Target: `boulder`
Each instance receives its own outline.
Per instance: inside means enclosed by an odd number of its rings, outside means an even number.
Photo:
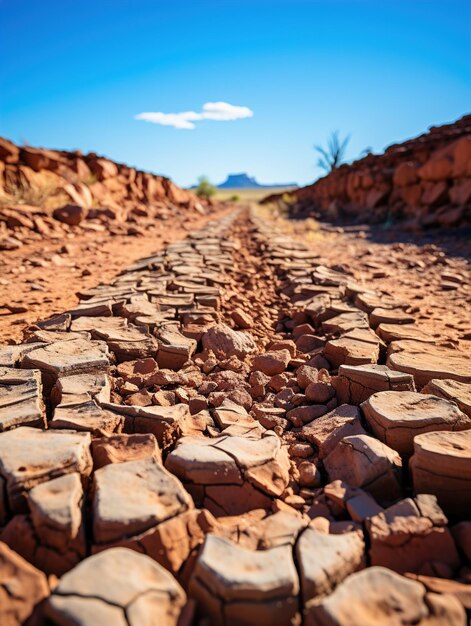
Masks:
[[[272,351],[255,356],[252,367],[253,371],[260,371],[268,376],[272,376],[283,373],[291,360],[291,353],[286,349],[282,350]]]
[[[20,150],[14,143],[0,136],[0,161],[7,163],[15,163],[18,161]]]

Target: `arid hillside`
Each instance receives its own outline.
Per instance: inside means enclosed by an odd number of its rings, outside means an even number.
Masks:
[[[7,250],[17,248],[23,244],[50,236],[67,234],[71,227],[81,224],[84,229],[101,232],[104,228],[112,234],[134,234],[151,222],[205,213],[205,209],[195,195],[176,186],[170,179],[145,172],[112,161],[92,153],[85,155],[78,151],[72,152],[20,147],[0,137],[0,249]]]
[[[294,201],[290,206],[291,217],[306,217],[314,214],[329,219],[340,219],[365,223],[404,222],[404,226],[412,229],[428,227],[451,227],[471,224],[471,115],[466,115],[454,123],[430,128],[429,132],[401,144],[392,145],[381,155],[370,154],[350,164],[344,164],[311,185],[292,192],[291,196]],[[279,195],[266,198],[265,202],[283,202],[283,197]]]

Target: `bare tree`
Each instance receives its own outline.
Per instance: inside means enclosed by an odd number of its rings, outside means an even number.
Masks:
[[[315,144],[314,149],[322,155],[318,160],[317,165],[328,172],[330,172],[337,168],[343,161],[345,151],[351,135],[346,136],[344,140],[340,140],[338,131],[333,132],[328,140],[326,150],[321,146]]]

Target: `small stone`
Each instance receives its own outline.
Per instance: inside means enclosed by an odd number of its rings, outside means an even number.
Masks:
[[[268,376],[273,376],[284,372],[291,359],[291,353],[287,350],[280,350],[265,353],[256,356],[253,361],[253,370],[260,371]]]
[[[219,324],[211,328],[203,334],[202,339],[203,348],[206,350],[212,350],[216,356],[223,358],[227,358],[233,355],[243,358],[248,355],[254,352],[256,348],[253,338],[249,335],[240,331],[235,331],[225,324]]]
[[[86,209],[81,206],[69,204],[62,207],[58,208],[53,211],[53,215],[54,219],[69,225],[74,226],[79,225],[85,218],[87,213]]]
[[[253,320],[250,315],[241,309],[238,308],[231,312],[231,317],[234,322],[239,328],[244,329],[248,329],[252,328],[253,324]]]
[[[318,370],[313,367],[306,365],[301,365],[296,371],[296,377],[298,384],[301,389],[305,389],[312,383],[316,383],[318,380]]]
[[[298,468],[299,474],[299,482],[300,486],[305,487],[319,487],[322,482],[321,474],[315,464],[308,461],[304,461],[299,464]]]
[[[335,391],[333,387],[329,384],[324,382],[313,382],[308,385],[305,390],[305,394],[308,400],[315,403],[322,404],[326,404],[329,400],[335,396]]]

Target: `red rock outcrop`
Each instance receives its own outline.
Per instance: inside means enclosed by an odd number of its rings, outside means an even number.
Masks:
[[[471,115],[466,115],[454,123],[430,128],[429,132],[400,144],[390,145],[383,154],[377,155],[370,154],[350,164],[342,165],[313,184],[291,192],[294,200],[289,209],[292,216],[301,217],[316,215],[332,219],[345,219],[371,223],[404,220],[410,228],[421,227],[452,227],[471,224]],[[265,202],[283,201],[280,195],[267,197]]]
[[[0,137],[0,249],[15,249],[32,231],[42,236],[63,233],[80,224],[90,229],[102,230],[104,226],[125,234],[127,229],[145,226],[146,220],[164,220],[192,212],[204,213],[206,209],[194,194],[178,187],[169,179],[117,163],[92,153],[84,155],[80,151],[68,152],[17,146],[6,139]]]

